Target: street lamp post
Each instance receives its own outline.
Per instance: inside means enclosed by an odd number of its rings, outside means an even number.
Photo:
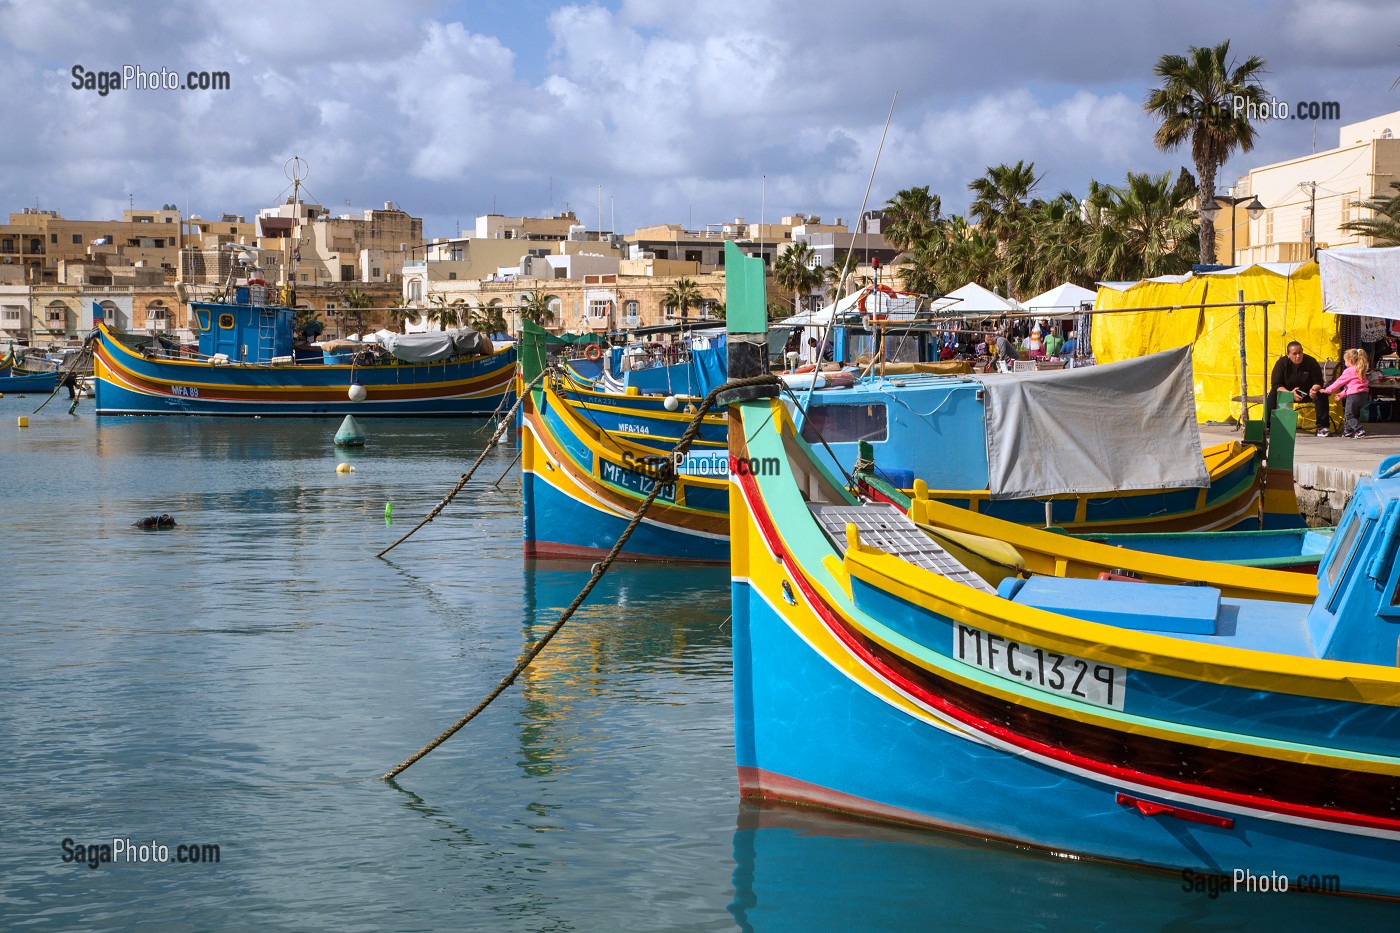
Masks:
[[[1229,206],[1231,214],[1231,235],[1230,244],[1231,260],[1230,265],[1235,265],[1235,250],[1236,208],[1242,203],[1250,220],[1256,220],[1265,213],[1266,207],[1254,196],[1237,197],[1222,195],[1216,195],[1208,200],[1204,199],[1199,209],[1199,213],[1212,221],[1221,209],[1221,201]]]

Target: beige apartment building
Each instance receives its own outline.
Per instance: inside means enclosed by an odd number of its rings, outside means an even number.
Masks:
[[[159,210],[126,210],[121,221],[68,220],[55,211],[28,207],[20,213],[10,213],[8,224],[0,225],[0,265],[17,265],[24,270],[24,285],[58,284],[60,262],[90,258],[93,248],[119,255],[123,264],[160,269],[168,281],[173,281],[177,273],[181,234],[180,212],[170,204]]]
[[[295,285],[321,286],[333,283],[357,282],[367,284],[400,282],[404,264],[410,259],[410,250],[423,241],[422,218],[412,217],[391,202],[386,202],[383,209],[364,210],[359,217],[349,214],[334,215],[323,206],[307,202],[290,202],[260,212],[257,218],[259,230],[258,246],[281,258],[281,263],[288,269],[295,268]]]
[[[1341,229],[1344,224],[1369,215],[1354,204],[1377,195],[1394,196],[1390,182],[1400,180],[1400,111],[1340,127],[1337,147],[1250,170],[1230,193],[1234,200],[1256,198],[1265,209],[1259,218],[1250,220],[1243,203],[1231,207],[1226,198],[1219,202],[1222,209],[1216,216],[1217,254],[1221,263],[1230,262],[1232,232],[1234,236],[1234,260],[1238,265],[1259,262],[1301,262],[1310,260],[1319,248],[1370,245],[1364,238]]]

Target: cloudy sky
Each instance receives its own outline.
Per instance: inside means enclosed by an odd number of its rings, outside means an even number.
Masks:
[[[1234,159],[1222,174],[1222,187],[1247,168],[1334,145],[1340,125],[1400,109],[1400,5],[1391,0],[1257,2],[1096,0],[940,2],[936,0],[622,0],[582,4],[536,0],[300,0],[288,4],[106,0],[0,0],[0,214],[38,205],[72,218],[116,218],[132,198],[138,208],[174,203],[189,214],[254,213],[285,196],[284,161],[296,154],[307,161],[310,196],[338,212],[392,202],[424,219],[428,236],[451,235],[486,212],[539,215],[572,207],[588,226],[607,229],[677,221],[693,228],[743,217],[752,221],[803,212],[851,220],[858,213],[891,99],[899,95],[868,205],[876,208],[900,188],[929,184],[952,212],[967,207],[967,182],[996,162],[1033,161],[1047,196],[1066,189],[1081,195],[1090,179],[1119,182],[1127,171],[1173,171],[1190,160],[1186,152],[1160,153],[1151,144],[1154,125],[1141,109],[1158,56],[1229,39],[1235,52],[1267,58],[1266,89],[1281,101],[1337,101],[1341,121],[1279,121],[1264,126],[1254,152]],[[227,91],[119,90],[105,95],[73,87],[75,65],[85,71],[227,71]]]

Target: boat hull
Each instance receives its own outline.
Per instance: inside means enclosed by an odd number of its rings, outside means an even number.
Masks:
[[[488,356],[453,362],[359,367],[348,365],[301,365],[280,367],[231,364],[215,365],[202,361],[151,359],[131,351],[100,328],[95,352],[96,412],[100,415],[315,416],[397,417],[402,416],[487,416],[507,406],[514,395],[515,350],[511,347]],[[365,386],[366,398],[358,403],[347,396],[352,382]]]
[[[536,389],[522,408],[522,502],[524,551],[528,558],[594,558],[607,554],[654,486],[654,480],[630,468],[638,455],[651,455],[652,449],[605,437],[550,389]],[[618,556],[633,560],[723,562],[728,559],[727,480],[724,476],[682,477],[658,498]]]
[[[738,476],[731,502],[736,762],[742,794],[1015,842],[1048,850],[1217,877],[1325,876],[1335,892],[1400,897],[1400,820],[1394,810],[1400,795],[1400,681],[1391,667],[1277,652],[1287,626],[1301,624],[1309,607],[1239,600],[1228,612],[1229,626],[1193,638],[1083,621],[1038,609],[867,545],[851,524],[841,547],[817,526],[808,503],[842,502],[839,486],[792,437],[792,429],[764,404],[752,403],[731,411],[731,448],[737,458],[783,457],[787,467],[773,476]],[[1083,665],[1080,681],[1052,683],[1061,666]],[[1107,690],[1081,694],[1077,687],[1089,671]]]
[[[9,375],[0,377],[0,392],[15,393],[19,392],[52,393],[57,385],[57,373],[24,373],[18,370],[11,369]]]

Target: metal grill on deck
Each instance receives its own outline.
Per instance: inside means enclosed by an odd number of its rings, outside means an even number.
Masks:
[[[895,506],[883,503],[855,506],[808,503],[809,509],[828,538],[842,553],[846,548],[846,524],[854,524],[860,533],[861,541],[924,569],[937,573],[951,580],[988,593],[995,593],[994,589],[982,578],[969,570],[926,534]]]

